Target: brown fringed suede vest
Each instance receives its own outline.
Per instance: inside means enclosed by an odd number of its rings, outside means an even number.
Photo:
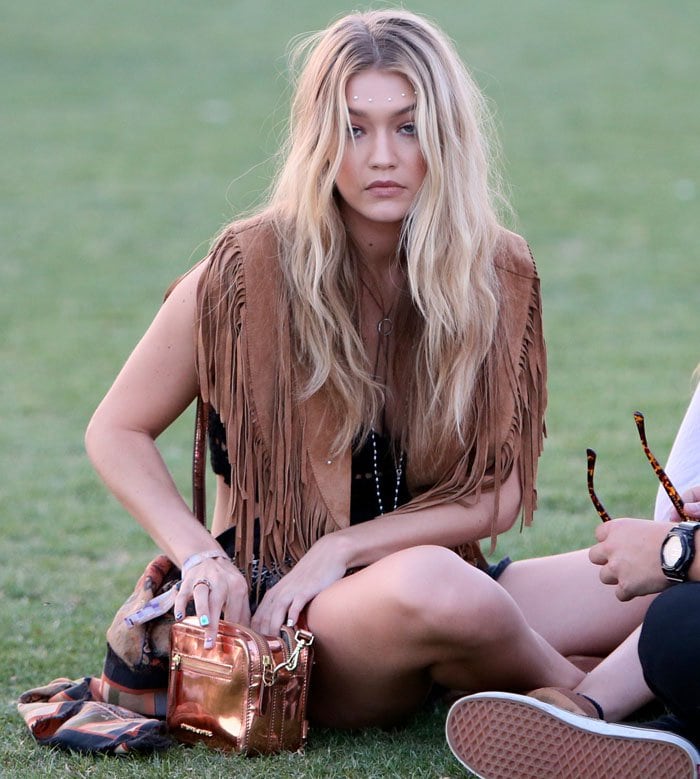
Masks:
[[[246,570],[253,559],[255,519],[260,521],[260,558],[265,564],[298,560],[320,536],[349,525],[351,451],[335,457],[331,453],[337,423],[322,390],[303,403],[296,398],[293,377],[289,319],[284,299],[277,241],[272,225],[261,216],[232,225],[222,233],[204,262],[208,265],[199,283],[196,355],[201,396],[217,410],[225,426],[231,473],[230,525],[236,528],[236,563]],[[456,441],[444,441],[440,457],[421,460],[408,452],[407,482],[413,499],[398,511],[414,511],[450,502],[475,503],[483,490],[498,490],[517,461],[520,473],[524,524],[530,524],[536,502],[535,484],[538,459],[542,449],[546,398],[546,357],[541,325],[539,280],[528,248],[523,238],[504,230],[495,261],[499,285],[500,311],[497,335],[480,374],[474,416],[474,430],[466,449]],[[485,561],[475,540],[457,550],[470,562],[481,565]],[[490,545],[495,546],[495,515]]]

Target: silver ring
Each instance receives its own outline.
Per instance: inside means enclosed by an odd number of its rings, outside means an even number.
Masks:
[[[213,588],[213,586],[209,579],[205,578],[200,578],[194,582],[192,589],[194,590],[198,585],[202,584],[206,586],[210,592]]]

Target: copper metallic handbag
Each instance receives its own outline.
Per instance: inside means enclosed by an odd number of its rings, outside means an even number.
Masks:
[[[191,744],[201,742],[209,746],[248,755],[302,750],[306,741],[308,726],[306,708],[311,665],[313,635],[305,630],[283,626],[279,637],[265,637],[244,626],[220,621],[214,648],[204,649],[205,631],[194,618],[187,618],[182,622],[173,624],[171,631],[171,658],[168,691],[167,722],[171,733],[180,741]]]

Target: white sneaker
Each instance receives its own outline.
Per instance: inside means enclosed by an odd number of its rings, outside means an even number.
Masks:
[[[698,779],[699,753],[691,743],[672,733],[599,720],[566,711],[530,697],[510,693],[488,692],[463,697],[453,704],[447,715],[446,730],[448,745],[459,762],[480,779]]]

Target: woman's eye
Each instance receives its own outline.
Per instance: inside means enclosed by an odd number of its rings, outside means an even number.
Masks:
[[[405,135],[414,136],[416,135],[416,127],[414,122],[410,122],[404,124],[399,128],[401,133]]]
[[[359,138],[363,132],[361,128],[357,126],[353,125],[351,125],[349,129],[349,135],[353,138]]]

